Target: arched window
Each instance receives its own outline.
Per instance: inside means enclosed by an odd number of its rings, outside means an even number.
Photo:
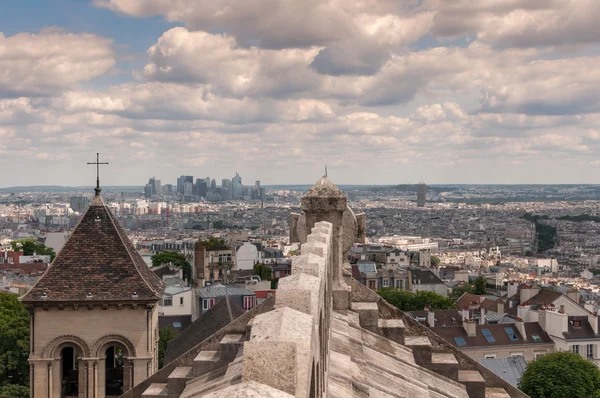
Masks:
[[[107,346],[105,353],[105,392],[107,397],[113,396],[117,397],[124,393],[124,364],[125,360],[123,351],[121,347],[116,345]]]
[[[79,356],[79,350],[73,346],[66,346],[61,351],[60,364],[61,368],[61,397],[70,397],[79,395],[79,368],[78,364]]]

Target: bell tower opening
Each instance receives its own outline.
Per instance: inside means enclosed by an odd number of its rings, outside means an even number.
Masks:
[[[105,386],[106,396],[109,397],[113,396],[118,397],[124,393],[124,355],[122,349],[116,346],[109,346],[105,352]]]
[[[71,346],[66,346],[61,351],[61,397],[75,397],[79,395],[79,374],[78,369],[79,351],[75,348]]]

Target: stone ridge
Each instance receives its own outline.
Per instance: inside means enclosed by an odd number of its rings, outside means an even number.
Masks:
[[[84,301],[157,301],[161,297],[164,290],[164,284],[149,268],[136,251],[125,232],[116,221],[100,196],[96,196],[89,208],[52,264],[32,289],[20,299],[24,302]]]

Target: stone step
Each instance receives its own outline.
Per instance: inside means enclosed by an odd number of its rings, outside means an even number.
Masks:
[[[178,395],[182,393],[186,385],[187,381],[194,377],[193,367],[176,367],[171,373],[168,377],[167,382],[168,391],[169,395]]]
[[[253,317],[252,319],[250,319],[246,325],[246,333],[245,331],[246,336],[246,340],[250,340],[251,333],[253,321]]]
[[[459,364],[454,354],[450,353],[432,353],[431,369],[437,373],[456,381],[458,378]]]
[[[247,339],[245,334],[227,334],[222,338],[220,342],[220,346],[219,350],[221,359],[226,362],[230,362],[234,360],[237,355],[239,349],[244,343]]]
[[[424,336],[405,336],[405,346],[411,348],[413,352],[413,356],[416,364],[430,368],[432,361],[432,346],[430,341],[428,337]]]
[[[485,391],[485,398],[510,398],[510,395],[502,388],[486,388]]]
[[[399,319],[378,319],[378,331],[380,335],[393,341],[403,345],[405,344],[405,326],[403,320]]]
[[[459,370],[458,375],[458,382],[464,384],[466,388],[470,398],[486,398],[486,392],[485,381],[479,372],[475,370]]]
[[[360,327],[371,329],[378,326],[379,315],[379,311],[378,306],[376,302],[352,302],[351,305],[351,310],[359,314]]]
[[[201,351],[195,358],[193,362],[193,376],[196,377],[202,375],[211,371],[223,365],[225,361],[221,360],[221,356],[219,351]]]
[[[149,398],[159,398],[168,397],[168,390],[167,383],[153,383],[142,393],[142,397]]]

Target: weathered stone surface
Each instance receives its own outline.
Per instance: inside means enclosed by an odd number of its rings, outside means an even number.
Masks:
[[[291,398],[294,396],[266,385],[252,381],[248,381],[230,386],[219,391],[204,395],[204,398]]]
[[[288,307],[313,316],[318,317],[321,310],[321,298],[323,291],[322,279],[311,275],[303,274],[298,274],[289,276],[280,280],[276,300],[276,308]]]
[[[264,384],[292,395],[296,395],[297,386],[298,382],[297,377],[297,355],[296,346],[293,342],[273,341],[250,341],[245,344],[244,348],[243,371],[243,379],[246,381],[254,381],[258,383]]]

